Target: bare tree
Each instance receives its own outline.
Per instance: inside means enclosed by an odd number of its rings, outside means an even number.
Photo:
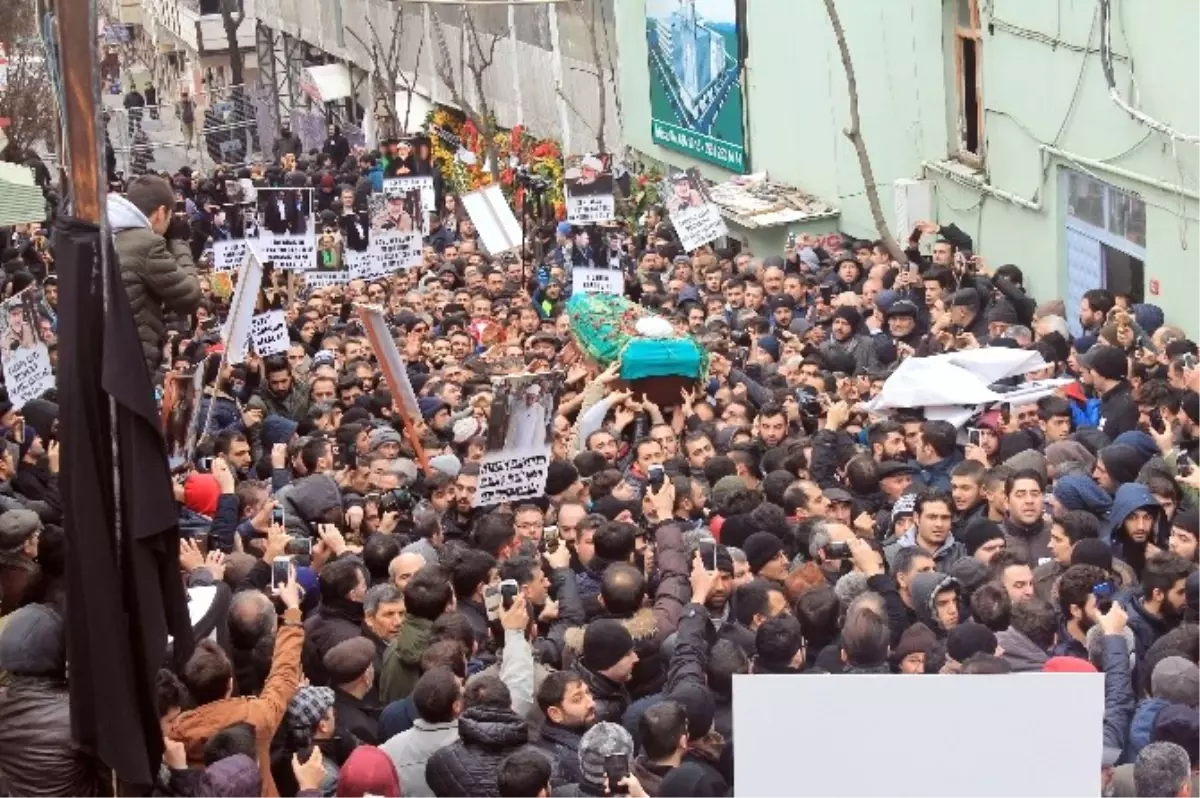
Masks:
[[[244,82],[244,59],[239,45],[238,31],[245,18],[245,9],[242,0],[221,0],[220,11],[228,49],[231,75],[231,85],[236,86],[242,86]]]
[[[858,160],[870,209],[879,239],[885,244],[893,260],[902,264],[907,263],[907,257],[891,233],[883,212],[869,155],[860,128],[857,85],[855,73],[842,24],[834,0],[823,0],[836,38],[847,80],[851,125],[843,131],[854,147]]]
[[[499,158],[494,139],[497,132],[495,117],[484,84],[484,76],[493,63],[500,36],[478,31],[470,6],[463,6],[462,11],[462,27],[463,47],[460,52],[459,69],[456,73],[440,16],[436,8],[430,7],[433,32],[437,48],[435,67],[438,75],[448,88],[454,102],[474,125],[481,135],[493,182],[499,183],[500,167]],[[465,88],[469,79],[474,89],[475,103],[469,102]],[[462,86],[457,77],[461,76]]]
[[[404,3],[394,2],[394,13],[390,27],[390,39],[385,46],[372,17],[368,14],[365,21],[370,42],[364,40],[353,28],[347,27],[349,33],[367,53],[372,63],[372,77],[377,103],[382,99],[388,118],[381,132],[384,137],[393,137],[409,131],[410,119],[414,93],[419,76],[425,37],[421,36],[416,53],[414,71],[410,81],[402,69],[401,49],[405,24],[403,13]],[[401,115],[396,102],[396,86],[402,86],[406,94],[405,106]]]
[[[4,152],[5,157],[14,156],[39,143],[43,143],[53,149],[56,145],[58,111],[53,90],[46,67],[45,53],[37,34],[36,9],[30,0],[10,0],[0,3],[0,43],[8,55],[7,86],[0,94],[0,118],[8,118],[9,124],[3,129],[8,142]]]

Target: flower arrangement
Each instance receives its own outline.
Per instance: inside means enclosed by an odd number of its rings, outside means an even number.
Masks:
[[[619,202],[617,212],[626,222],[629,229],[638,229],[641,218],[650,207],[661,203],[661,186],[664,175],[661,169],[651,166],[631,175],[630,193]]]
[[[450,188],[460,195],[491,184],[494,179],[487,163],[488,156],[485,138],[472,121],[452,109],[439,106],[429,112],[425,127],[431,135],[433,162]],[[511,131],[497,130],[491,140],[499,168],[499,184],[507,199],[518,209],[523,199],[524,190],[516,181],[516,164],[525,164],[530,172],[547,180],[551,186],[544,198],[553,207],[555,218],[565,218],[565,200],[563,190],[563,167],[561,150],[556,141],[532,137],[523,126],[517,125]],[[465,162],[457,156],[461,149],[474,155],[474,163]]]

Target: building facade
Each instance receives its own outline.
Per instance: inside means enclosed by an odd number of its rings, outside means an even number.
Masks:
[[[1073,318],[1082,291],[1101,286],[1157,305],[1195,336],[1200,278],[1200,169],[1200,69],[1196,31],[1200,25],[1200,6],[1191,0],[1164,0],[1148,5],[1121,0],[836,0],[855,72],[862,129],[885,214],[894,235],[903,241],[920,217],[957,225],[973,237],[976,251],[992,265],[1017,263],[1035,297],[1063,297]],[[760,172],[829,202],[840,212],[816,223],[749,227],[731,224],[731,233],[762,255],[783,250],[788,233],[845,233],[874,239],[875,232],[854,147],[843,132],[850,122],[846,75],[824,0],[623,0],[616,4],[625,144],[652,160],[680,168],[695,166],[710,180],[724,181],[734,173],[658,141],[660,100],[647,88],[664,57],[663,18],[667,13],[691,22],[692,48],[710,46],[703,19],[736,7],[737,29],[721,33],[740,42],[746,172]],[[694,62],[676,75],[710,76]],[[669,29],[672,37],[690,29],[686,23]],[[676,110],[680,125],[695,120]]]

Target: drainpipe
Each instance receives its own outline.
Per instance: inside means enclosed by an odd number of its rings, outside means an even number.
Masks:
[[[1054,156],[1087,168],[1108,173],[1135,182],[1154,187],[1166,192],[1196,200],[1200,200],[1200,193],[1177,184],[1170,183],[1086,157],[1046,144],[1041,144],[1040,149],[1043,153]]]
[[[972,175],[965,175],[949,168],[941,163],[929,161],[923,161],[922,166],[924,170],[936,172],[963,186],[997,198],[1038,213],[1042,210],[1042,202],[1028,200],[1006,191],[996,188],[985,181]]]

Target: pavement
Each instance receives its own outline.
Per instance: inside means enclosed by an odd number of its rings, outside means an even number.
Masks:
[[[198,169],[205,169],[207,157],[198,146],[198,140],[193,140],[190,147],[185,144],[183,130],[172,106],[158,106],[157,120],[153,118],[148,108],[143,108],[141,125],[152,145],[153,158],[148,167],[155,172],[167,171],[173,174],[185,165]],[[104,107],[109,113],[108,134],[117,156],[117,168],[127,176],[131,176],[130,157],[132,142],[128,125],[128,113],[123,106],[123,95],[105,94],[103,100]]]

